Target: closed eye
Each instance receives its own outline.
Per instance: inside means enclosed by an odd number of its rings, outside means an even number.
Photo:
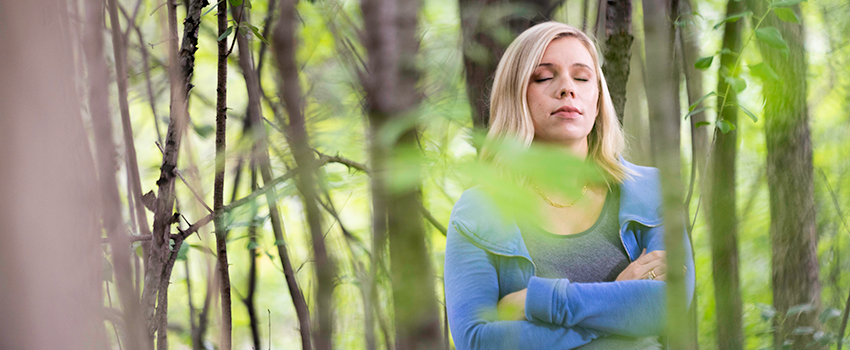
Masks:
[[[542,78],[540,79],[536,79],[535,82],[539,82],[538,83],[550,80],[553,78]]]

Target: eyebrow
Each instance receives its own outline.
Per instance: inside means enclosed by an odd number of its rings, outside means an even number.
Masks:
[[[577,66],[586,68],[592,71],[593,69],[589,66],[585,64],[581,63],[575,63],[571,66]],[[537,66],[540,67],[552,67],[555,66],[551,63],[541,63]]]

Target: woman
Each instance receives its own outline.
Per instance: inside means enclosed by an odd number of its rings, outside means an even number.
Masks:
[[[549,21],[526,30],[508,48],[498,66],[491,94],[491,125],[481,158],[497,165],[503,155],[495,145],[504,138],[517,138],[527,149],[532,143],[558,147],[599,169],[608,183],[586,183],[574,178],[562,180],[583,190],[572,196],[528,182],[527,186],[535,190],[542,219],[537,222],[509,218],[496,209],[491,198],[480,187],[467,190],[453,208],[447,240],[445,267],[446,308],[453,338],[458,349],[661,349],[657,339],[663,329],[666,314],[664,250],[660,192],[657,169],[631,165],[620,157],[625,144],[592,41],[575,27]],[[686,290],[692,296],[695,281],[689,245],[686,239]]]

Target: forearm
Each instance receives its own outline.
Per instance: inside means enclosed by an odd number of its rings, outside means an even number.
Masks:
[[[499,349],[574,349],[602,336],[602,332],[590,330],[579,327],[566,328],[550,324],[536,323],[525,321],[494,321],[460,325],[451,324],[455,345],[458,350]]]
[[[666,294],[664,282],[644,280],[596,283],[572,283],[566,279],[548,279],[532,277],[528,286],[525,308],[526,318],[533,322],[543,322],[567,328],[579,327],[630,336],[640,336],[659,335],[664,327],[666,316]]]

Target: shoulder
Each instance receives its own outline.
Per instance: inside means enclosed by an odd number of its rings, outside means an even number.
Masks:
[[[512,216],[506,213],[497,203],[496,199],[480,186],[475,186],[465,191],[453,207],[449,224],[453,226],[465,236],[475,241],[497,245],[511,239],[513,231],[516,226]]]
[[[653,221],[660,220],[660,210],[662,202],[660,178],[660,171],[656,168],[636,165],[621,158],[623,165],[632,173],[624,182],[620,184],[621,192],[621,211],[625,211],[625,214],[631,214],[646,221]]]

